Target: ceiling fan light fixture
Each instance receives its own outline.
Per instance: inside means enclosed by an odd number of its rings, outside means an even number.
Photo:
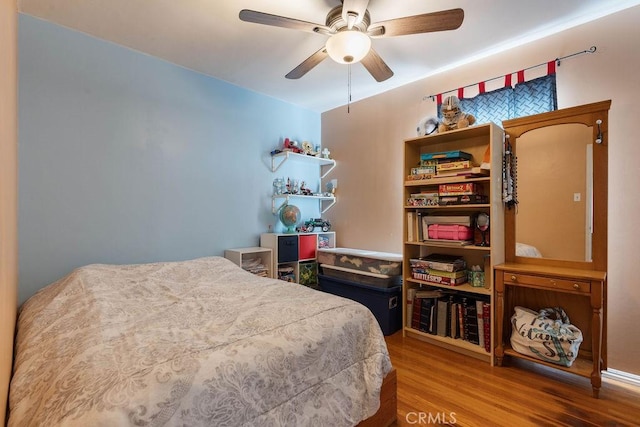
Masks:
[[[326,49],[329,56],[335,61],[342,64],[348,64],[360,62],[369,52],[371,47],[371,40],[368,35],[357,30],[344,30],[332,35],[328,40],[326,44]]]

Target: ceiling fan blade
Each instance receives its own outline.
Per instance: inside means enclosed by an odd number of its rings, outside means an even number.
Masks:
[[[285,76],[288,79],[299,79],[316,66],[326,58],[329,57],[325,47],[323,47],[305,60]]]
[[[376,81],[381,82],[387,80],[395,74],[393,72],[377,53],[371,48],[369,52],[365,58],[361,61],[364,66],[374,78]]]
[[[367,33],[372,37],[386,37],[433,32],[458,29],[461,25],[464,18],[464,11],[459,8],[455,9],[447,10],[442,11],[388,20],[371,24]]]
[[[359,24],[364,17],[370,0],[343,0],[342,15],[343,20],[347,23],[348,29],[352,29],[355,24]]]
[[[247,9],[242,9],[239,14],[239,17],[242,21],[267,25],[315,33],[332,34],[332,31],[327,27],[323,25],[304,21],[261,12]]]

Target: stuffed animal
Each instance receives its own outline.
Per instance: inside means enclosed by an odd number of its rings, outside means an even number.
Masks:
[[[473,125],[476,121],[473,115],[462,112],[460,108],[460,100],[455,96],[446,97],[441,107],[442,119],[438,127],[438,132],[444,132],[456,129],[461,129]]]

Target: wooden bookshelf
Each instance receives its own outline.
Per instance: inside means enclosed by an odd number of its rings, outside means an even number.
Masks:
[[[439,289],[489,302],[491,309],[489,316],[493,320],[493,265],[504,262],[504,217],[501,179],[503,130],[495,124],[491,123],[439,134],[404,140],[403,196],[404,223],[403,230],[403,301],[403,335],[408,336],[483,360],[493,365],[494,333],[492,320],[488,353],[483,346],[460,339],[426,333],[411,327],[411,320],[407,315],[407,294],[409,289]],[[410,223],[408,217],[411,212],[427,215],[463,215],[474,216],[480,213],[489,214],[490,226],[488,233],[490,246],[481,246],[429,239],[425,241],[419,227]],[[441,254],[456,255],[465,259],[467,266],[479,265],[485,268],[485,287],[474,287],[467,283],[454,286],[439,284],[413,278],[411,268],[411,259],[424,257],[431,254]],[[477,177],[461,176],[433,177],[429,179],[408,179],[412,169],[418,166],[422,154],[450,151],[463,151],[471,155],[473,163],[482,165],[485,155],[489,150],[489,175]],[[488,198],[488,203],[454,205],[414,206],[408,202],[411,195],[417,193],[437,193],[440,184],[457,184],[459,183],[475,183]]]

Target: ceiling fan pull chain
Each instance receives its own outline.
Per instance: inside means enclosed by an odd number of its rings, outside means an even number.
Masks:
[[[347,105],[348,109],[348,115],[350,112],[351,92],[351,64],[348,64],[348,101]]]

